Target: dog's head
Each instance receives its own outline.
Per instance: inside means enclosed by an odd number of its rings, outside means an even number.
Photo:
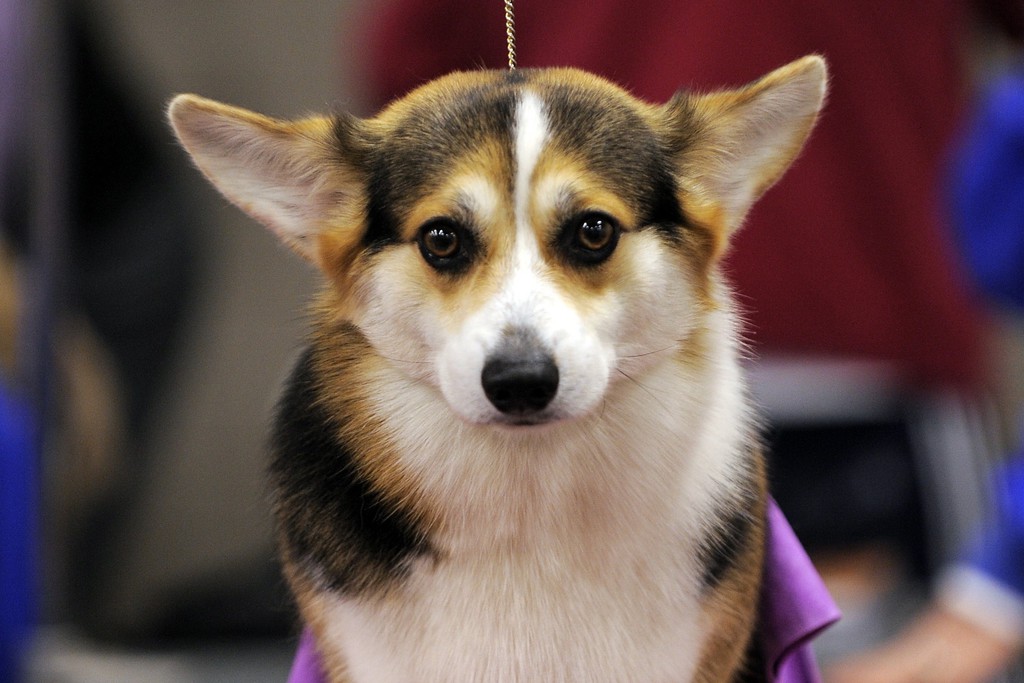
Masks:
[[[727,242],[753,202],[782,174],[804,143],[822,103],[826,78],[823,60],[807,56],[741,89],[701,95],[681,93],[660,107],[643,103],[603,79],[570,69],[458,73],[430,82],[368,120],[345,115],[283,122],[185,94],[170,104],[171,124],[198,166],[226,197],[272,229],[287,244],[322,270],[329,284],[331,314],[355,323],[378,353],[415,378],[438,387],[452,410],[470,423],[528,425],[584,415],[601,402],[611,384],[683,351],[716,310],[729,305],[715,275]]]

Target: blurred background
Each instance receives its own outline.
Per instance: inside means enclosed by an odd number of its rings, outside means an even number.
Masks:
[[[17,89],[0,91],[17,111],[4,180],[4,292],[15,312],[15,371],[5,367],[4,383],[37,416],[46,410],[37,469],[37,560],[31,582],[40,619],[30,681],[284,681],[293,651],[294,620],[273,557],[272,528],[263,477],[268,420],[279,385],[302,341],[305,304],[314,289],[312,272],[262,229],[215,194],[191,166],[166,125],[163,110],[172,94],[191,91],[282,116],[354,106],[356,97],[343,36],[356,2],[52,2],[12,2],[2,17],[22,39]],[[0,544],[0,556],[12,557],[6,537]]]
[[[317,285],[314,272],[208,187],[173,141],[162,112],[173,93],[192,92],[283,118],[341,109],[364,115],[422,81],[454,68],[504,67],[502,3],[473,0],[230,0],[160,3],[144,0],[0,0],[0,630],[0,681],[284,681],[294,650],[298,628],[275,561],[264,470],[267,427],[276,394],[302,343],[305,303]],[[1020,269],[1000,288],[979,274],[976,226],[1009,225],[1024,234],[1024,139],[1019,125],[996,143],[973,136],[994,88],[1019,74],[1024,11],[1019,2],[869,2],[832,8],[820,3],[648,2],[519,0],[519,66],[575,64],[605,74],[648,98],[664,100],[677,88],[740,84],[808,52],[824,52],[834,72],[829,107],[802,160],[752,214],[727,265],[739,290],[755,352],[750,376],[769,425],[774,492],[848,615],[819,645],[837,681],[902,681],[896,670],[842,669],[858,653],[912,663],[898,636],[937,608],[949,572],[996,517],[990,473],[1019,449],[1024,372]],[[1012,673],[1024,620],[1001,614],[990,668],[929,680],[966,683]],[[978,181],[987,159],[971,153],[986,144],[1016,153]]]

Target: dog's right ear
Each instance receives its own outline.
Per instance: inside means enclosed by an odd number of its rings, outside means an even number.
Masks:
[[[168,115],[172,128],[198,168],[225,197],[271,229],[283,242],[314,263],[319,262],[318,239],[326,230],[351,225],[363,211],[365,188],[356,158],[346,159],[338,144],[338,122],[329,118],[312,118],[291,122],[281,121],[192,95],[178,95],[169,104]]]

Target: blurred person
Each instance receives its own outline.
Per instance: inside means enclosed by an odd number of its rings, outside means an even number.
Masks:
[[[17,330],[22,308],[17,292],[18,278],[9,250],[2,239],[4,218],[0,211],[0,681],[21,681],[36,618],[35,557],[36,466],[37,462],[35,422],[22,386],[18,385],[14,369],[17,350]],[[0,209],[6,205],[8,180],[13,165],[12,155],[27,103],[23,87],[26,75],[26,33],[27,5],[21,0],[0,0]]]
[[[36,547],[34,533],[36,498],[36,437],[33,417],[21,388],[15,383],[13,369],[16,343],[13,333],[19,313],[19,303],[14,294],[17,288],[15,270],[7,251],[0,240],[0,681],[20,681],[36,615],[35,553]]]
[[[145,458],[152,417],[167,381],[175,348],[192,299],[199,255],[194,211],[162,155],[159,123],[145,121],[131,91],[99,51],[101,39],[85,5],[72,3],[61,14],[67,71],[69,223],[65,238],[67,251],[59,303],[62,308],[54,343],[74,345],[81,353],[76,376],[65,372],[63,394],[71,400],[91,395],[91,421],[107,435],[104,447],[83,451],[82,429],[74,429],[56,445],[66,453],[84,455],[52,469],[47,496],[57,532],[66,534],[67,548],[53,560],[66,566],[63,589],[72,619],[94,636],[123,637],[106,607],[106,593],[111,577],[116,535],[137,505],[136,496],[149,465]],[[68,408],[57,405],[59,419],[67,428],[82,424]]]
[[[957,562],[942,573],[933,602],[893,641],[836,666],[829,674],[830,683],[984,683],[1007,667],[1024,650],[1024,448],[993,474],[993,515],[970,542]],[[997,303],[1024,312],[1024,68],[1019,68],[991,86],[956,155],[951,193],[958,236],[970,268],[985,292]]]
[[[19,388],[41,431],[30,468],[40,489],[35,530],[39,559],[35,583],[44,593],[39,618],[73,621],[91,634],[111,634],[102,616],[104,573],[110,571],[109,543],[114,530],[128,512],[145,464],[143,457],[152,410],[157,403],[192,292],[197,256],[191,205],[162,162],[161,147],[149,128],[163,129],[143,122],[129,93],[101,56],[84,3],[21,4],[22,51],[27,63],[44,62],[48,70],[22,79],[18,88],[0,89],[0,94],[21,93],[20,116],[4,120],[6,139],[0,200],[0,239],[6,248],[2,305],[18,312],[0,317],[1,383]]]

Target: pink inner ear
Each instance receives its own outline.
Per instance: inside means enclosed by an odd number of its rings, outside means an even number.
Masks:
[[[181,142],[210,182],[230,201],[274,232],[282,242],[309,260],[313,260],[315,246],[311,238],[324,218],[329,207],[323,192],[323,174],[315,141],[310,138],[310,131],[295,125],[278,122],[248,112],[189,96],[174,99],[169,111],[170,120]],[[345,192],[332,190],[328,193],[335,198],[343,197]]]
[[[722,207],[725,222],[731,231],[739,227],[753,203],[780,178],[798,154],[813,126],[824,99],[827,81],[825,62],[817,57],[806,57],[772,72],[756,83],[739,90],[715,93],[692,100],[697,116],[706,120],[713,142],[711,147],[700,152],[693,166],[696,181],[707,198]]]

